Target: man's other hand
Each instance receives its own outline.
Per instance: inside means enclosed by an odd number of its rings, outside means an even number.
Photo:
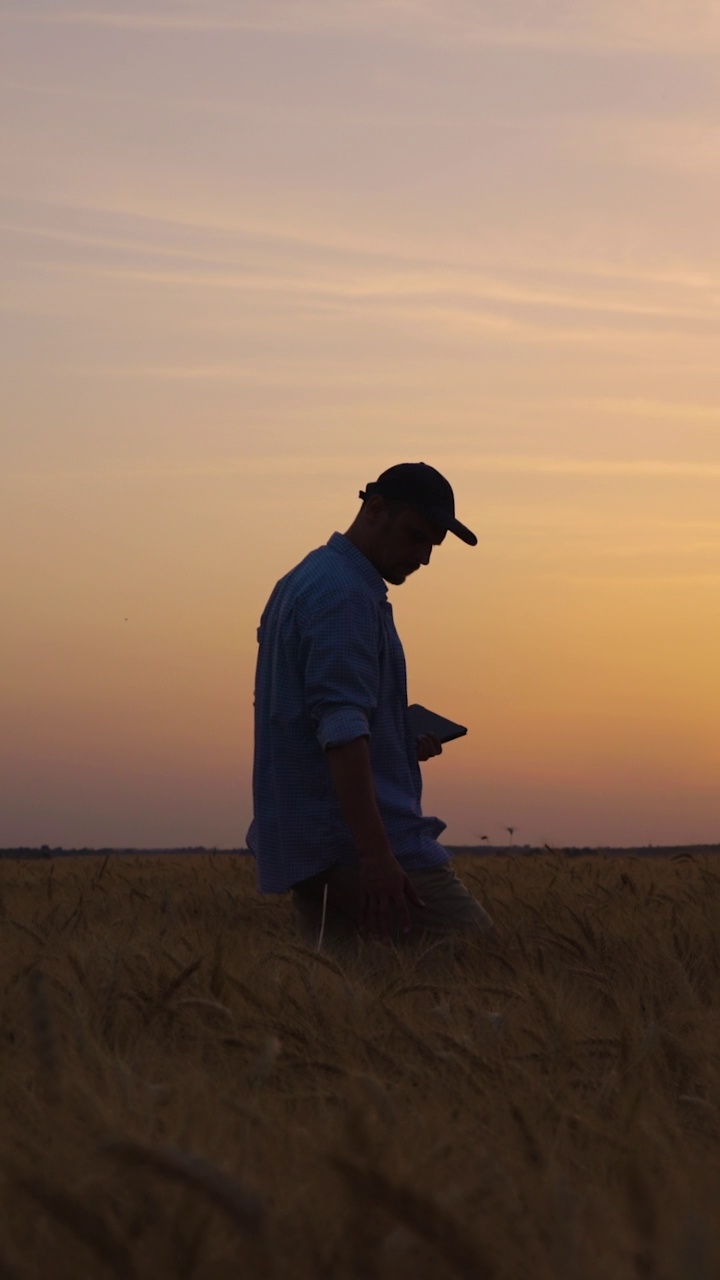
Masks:
[[[361,860],[361,873],[363,893],[363,903],[360,923],[362,931],[383,941],[393,941],[398,932],[409,933],[411,926],[408,902],[420,907],[424,906],[412,883],[394,856],[382,855]]]
[[[423,762],[442,753],[443,748],[439,738],[434,734],[428,733],[416,736],[416,744],[417,758],[419,762]]]

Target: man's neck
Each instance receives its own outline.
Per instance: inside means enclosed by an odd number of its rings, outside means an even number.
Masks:
[[[355,521],[343,535],[357,550],[361,552],[382,578],[382,573],[373,556],[371,546],[371,541],[363,530],[357,526]]]

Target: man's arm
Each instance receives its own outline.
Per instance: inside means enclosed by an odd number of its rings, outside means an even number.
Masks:
[[[359,857],[365,898],[361,923],[364,928],[384,939],[391,939],[394,927],[397,923],[405,932],[411,928],[407,900],[416,905],[423,905],[410,881],[394,855],[377,805],[367,737],[359,737],[341,746],[327,747],[326,754],[335,790]]]

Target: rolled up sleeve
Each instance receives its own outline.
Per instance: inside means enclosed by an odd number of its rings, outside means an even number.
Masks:
[[[317,738],[323,750],[333,747],[341,746],[360,737],[369,736],[370,728],[367,716],[361,710],[348,707],[330,711],[317,723],[316,734]]]
[[[321,612],[307,615],[303,621],[300,650],[303,667],[305,704],[318,741],[323,750],[345,744],[359,737],[369,736],[371,717],[378,704],[379,680],[379,633],[377,613],[365,597],[344,600]]]

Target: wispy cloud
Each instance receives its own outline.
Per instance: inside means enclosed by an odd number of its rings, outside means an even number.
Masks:
[[[120,249],[161,257],[234,266],[247,262],[249,248],[255,254],[263,246],[274,255],[308,251],[324,257],[329,268],[342,267],[342,260],[356,260],[365,280],[373,278],[373,264],[382,264],[385,277],[406,281],[439,278],[443,272],[455,288],[471,287],[481,272],[484,282],[514,289],[531,288],[558,296],[558,280],[577,280],[585,290],[604,282],[650,289],[663,288],[685,292],[685,302],[693,311],[701,294],[709,294],[715,309],[720,288],[720,269],[706,259],[696,264],[689,251],[686,260],[650,253],[632,262],[573,250],[535,232],[520,239],[494,225],[480,226],[471,241],[459,235],[443,243],[413,227],[402,236],[387,228],[371,234],[360,225],[281,218],[274,209],[265,216],[231,218],[192,210],[183,214],[170,202],[161,207],[146,198],[122,205],[97,198],[91,204],[65,199],[37,201],[22,209],[22,218],[5,217],[0,228],[18,235],[81,246]],[[617,304],[635,305],[636,294],[616,296]],[[34,222],[30,208],[50,219],[49,223]],[[497,271],[511,269],[516,280],[498,278]],[[84,225],[82,230],[66,224],[72,219]],[[98,229],[86,230],[90,218],[96,222]],[[123,234],[117,235],[117,223],[123,224]]]
[[[608,291],[602,277],[561,286],[526,273],[525,278],[511,279],[466,267],[462,270],[431,263],[410,270],[382,269],[356,252],[344,263],[323,260],[321,252],[310,265],[286,262],[269,270],[237,268],[248,255],[247,249],[210,251],[113,236],[62,231],[4,223],[0,227],[16,235],[64,245],[71,249],[99,251],[94,258],[49,258],[32,264],[35,271],[71,276],[74,282],[85,276],[172,289],[233,292],[248,298],[268,298],[291,307],[308,305],[327,311],[350,307],[360,312],[372,309],[390,319],[452,326],[457,331],[494,330],[497,334],[543,340],[551,329],[553,338],[576,343],[595,338],[612,339],[618,335],[611,323],[615,316],[624,335],[655,336],[658,329],[628,328],[628,322],[641,321],[678,326],[688,321],[711,327],[716,323],[717,306],[706,284],[696,287],[666,285],[660,291],[641,278],[630,287]],[[586,317],[585,325],[563,325],[562,314],[578,313]],[[108,263],[102,251],[123,255],[118,266]],[[588,325],[587,317],[602,317],[602,322]],[[161,266],[163,259],[183,266]],[[137,259],[150,260],[137,266]]]
[[[145,379],[163,381],[231,381],[254,382],[266,385],[278,377],[276,366],[249,367],[231,363],[187,365],[183,364],[162,366],[142,365],[108,365],[96,364],[88,366],[62,365],[61,372],[83,378],[138,380]]]
[[[583,5],[528,4],[526,0],[446,0],[441,6],[434,0],[333,0],[332,5],[314,0],[246,0],[241,10],[228,3],[195,3],[164,3],[149,9],[137,4],[34,9],[17,6],[3,15],[7,21],[182,32],[256,30],[297,33],[318,31],[379,32],[405,40],[476,41],[493,45],[554,49],[667,49],[705,52],[720,42],[720,15],[712,0],[659,0],[651,6],[636,0],[591,0]]]
[[[562,407],[570,411],[577,410],[581,412],[594,411],[630,419],[634,418],[677,421],[720,422],[720,403],[707,403],[635,398],[618,399],[599,397],[595,399],[570,399],[562,403]]]
[[[707,175],[715,179],[720,141],[720,125],[715,114],[692,111],[677,111],[669,118],[645,112],[619,112],[607,103],[604,109],[560,115],[540,114],[533,123],[533,129],[539,136],[552,129],[559,146],[582,155],[592,154],[596,163],[617,168],[630,169],[634,172],[652,170],[672,174]]]
[[[720,475],[720,462],[694,462],[677,459],[609,459],[538,456],[529,455],[519,456],[486,455],[468,456],[459,455],[452,463],[467,470],[478,471],[500,474],[517,474],[624,478],[663,479],[684,477],[715,481]]]
[[[573,572],[562,570],[549,570],[542,572],[539,576],[549,581],[561,581],[580,585],[593,586],[601,583],[606,586],[612,585],[640,590],[656,587],[667,588],[717,589],[720,584],[720,574],[713,572],[699,572],[661,573],[649,571],[645,573],[608,573],[599,569],[595,571]]]
[[[470,305],[486,301],[570,311],[676,319],[715,319],[715,309],[596,297],[570,292],[560,293],[494,280],[450,279],[441,275],[409,278],[396,275],[371,278],[343,278],[338,273],[321,278],[314,276],[267,274],[226,270],[213,272],[165,270],[126,267],[115,268],[98,265],[57,264],[54,268],[118,279],[173,287],[206,288],[256,295],[264,294],[323,298],[329,301],[367,303],[398,303],[398,314],[411,314],[407,304],[414,304],[414,309],[444,320],[453,317],[461,323],[508,329],[515,324],[511,317],[485,313]],[[469,305],[453,305],[453,300],[462,302]]]
[[[335,455],[284,454],[240,457],[236,456],[171,464],[155,459],[107,463],[93,468],[70,468],[56,471],[28,470],[16,471],[14,478],[18,480],[47,480],[54,479],[123,481],[159,478],[176,479],[226,477],[230,476],[267,477],[300,474],[304,476],[336,476],[355,475],[367,467],[368,455]],[[720,461],[694,462],[678,459],[611,459],[560,457],[525,455],[493,455],[443,454],[443,468],[458,474],[470,472],[498,475],[512,475],[604,478],[609,479],[675,480],[682,478],[716,482],[720,476]]]

